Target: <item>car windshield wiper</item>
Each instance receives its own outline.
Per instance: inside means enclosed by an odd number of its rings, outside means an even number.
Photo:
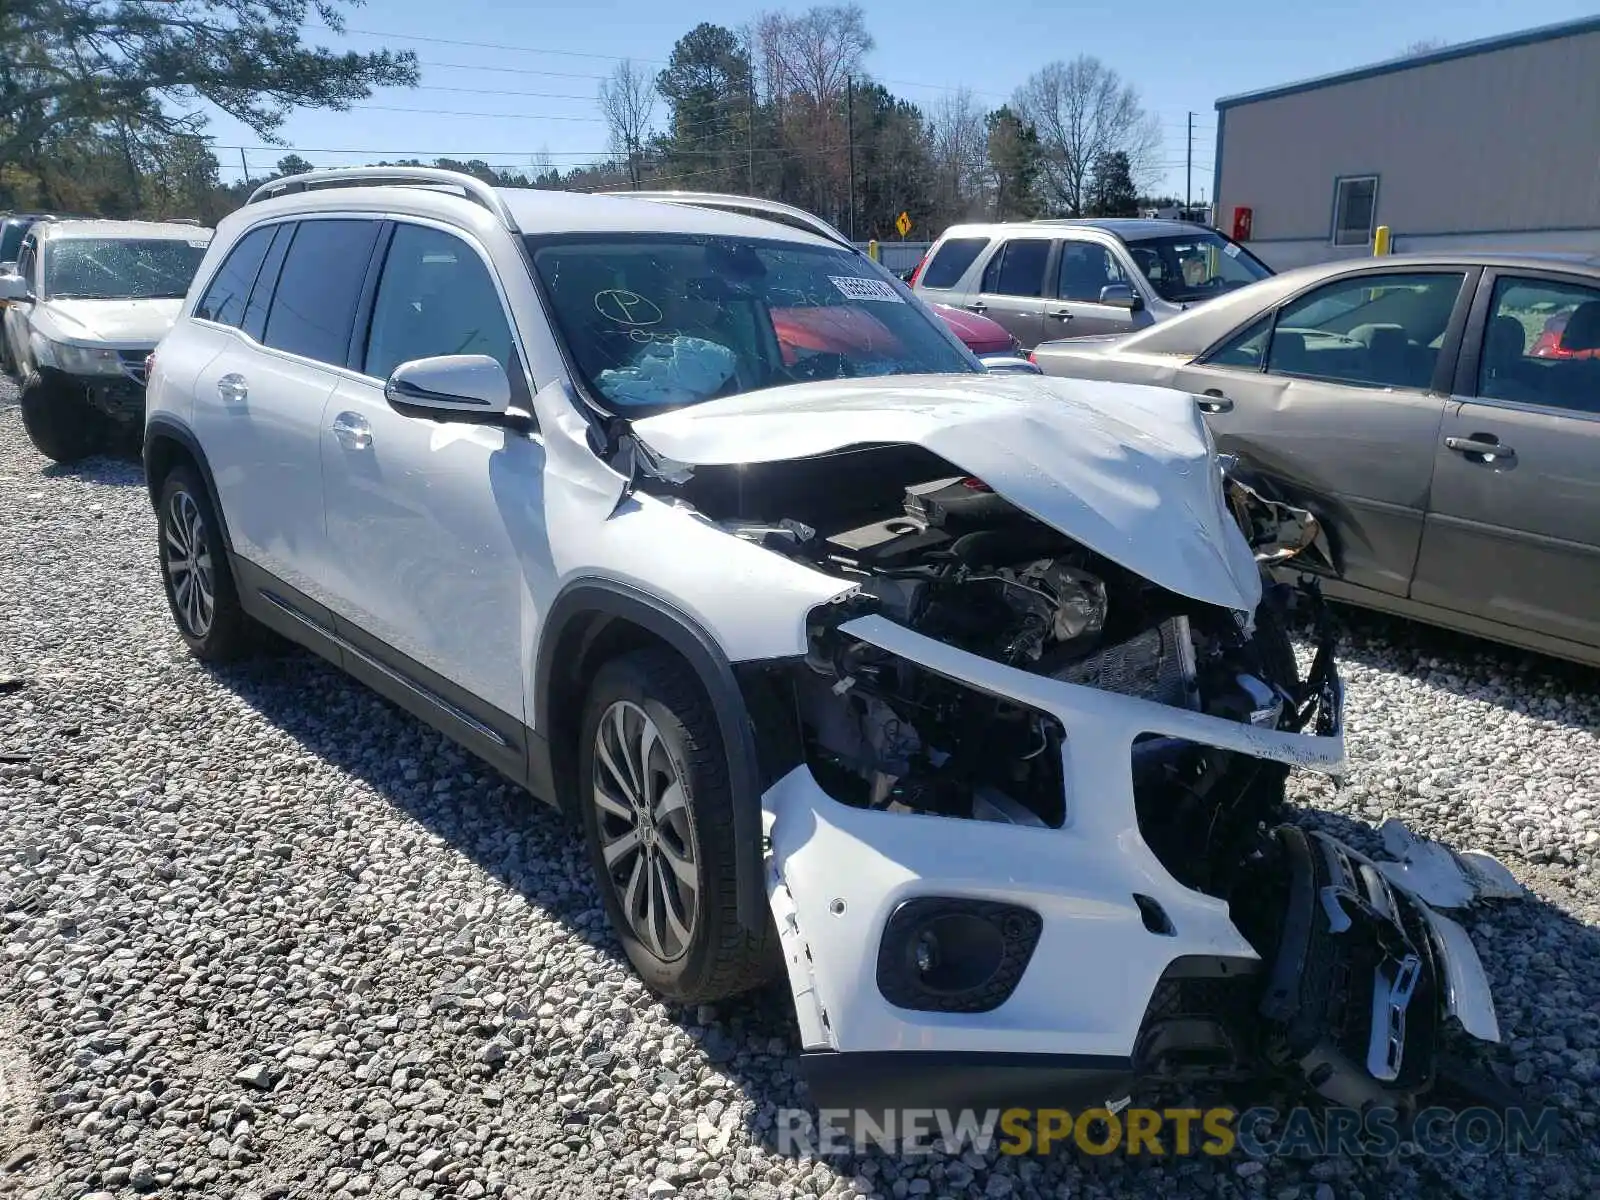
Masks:
[[[50,293],[45,299],[53,300],[67,299],[71,300],[86,299],[95,300],[128,299],[133,297],[123,295],[84,293],[64,293]]]

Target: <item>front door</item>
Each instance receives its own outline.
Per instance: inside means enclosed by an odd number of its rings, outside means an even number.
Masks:
[[[1555,272],[1487,277],[1481,287],[1475,336],[1437,442],[1434,484],[1412,598],[1542,635],[1600,649],[1600,287]]]
[[[1287,496],[1312,505],[1327,522],[1344,581],[1355,586],[1405,597],[1412,579],[1434,465],[1434,449],[1445,404],[1443,373],[1454,357],[1442,352],[1453,328],[1464,322],[1463,271],[1389,272],[1347,275],[1311,291],[1247,327],[1205,360],[1180,370],[1174,382],[1217,410],[1207,417],[1221,451],[1238,455],[1244,464],[1285,485]]]
[[[1061,243],[1055,277],[1054,300],[1044,308],[1044,340],[1083,336],[1130,333],[1151,323],[1149,314],[1143,311],[1136,313],[1126,304],[1105,303],[1105,289],[1118,285],[1127,288],[1130,297],[1139,295],[1138,287],[1123,269],[1110,249],[1095,241],[1068,239]]]
[[[1056,332],[1045,333],[1046,279],[1054,244],[1051,239],[1035,237],[1012,237],[997,245],[983,270],[978,296],[965,306],[999,323],[1019,341],[1024,349],[1033,349],[1040,341],[1062,336]]]
[[[488,354],[506,367],[517,390],[518,355],[502,298],[485,257],[462,236],[431,225],[396,223],[373,299],[370,329],[359,378],[342,379],[323,412],[321,454],[336,597],[331,603],[343,633],[355,646],[494,728],[502,717],[523,720],[525,582],[519,550],[543,545],[543,447],[536,438],[500,427],[401,416],[384,399],[384,381],[400,362],[447,354]]]

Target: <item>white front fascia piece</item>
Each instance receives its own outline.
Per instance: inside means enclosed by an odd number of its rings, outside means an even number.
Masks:
[[[635,422],[636,435],[665,459],[692,467],[792,460],[872,444],[917,444],[987,484],[1018,507],[1113,562],[1174,593],[1250,614],[1260,601],[1260,573],[1247,543],[1226,508],[1208,433],[1192,396],[1168,389],[1026,376],[938,375],[834,381],[773,388],[683,408]]]
[[[66,299],[45,301],[34,310],[33,323],[36,331],[53,341],[75,345],[118,348],[123,347],[140,348],[156,345],[171,329],[184,302],[182,298],[137,298],[112,300]]]
[[[1176,707],[1053,680],[947,646],[881,617],[868,615],[842,624],[839,630],[969,686],[1050,713],[1062,723],[1066,822],[1058,829],[855,808],[830,799],[803,764],[778,781],[762,798],[770,845],[768,884],[807,1049],[984,1051],[1124,1056],[1131,1054],[1152,993],[1164,970],[1180,955],[1259,957],[1231,922],[1226,902],[1182,886],[1162,865],[1139,833],[1133,788],[1132,743],[1142,733],[1167,735],[1315,770],[1341,771],[1345,756],[1342,729],[1323,737],[1268,730]],[[1033,909],[1044,920],[1040,941],[1014,993],[993,1012],[964,1014],[912,1011],[892,1006],[876,987],[874,966],[886,921],[899,904],[919,895],[999,900]],[[1171,935],[1146,928],[1135,894],[1154,898],[1171,921]]]

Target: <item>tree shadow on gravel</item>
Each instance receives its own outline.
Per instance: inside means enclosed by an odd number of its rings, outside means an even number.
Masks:
[[[1510,1058],[1530,1063],[1562,1117],[1563,1142],[1552,1158],[1279,1158],[1266,1161],[1260,1182],[1247,1177],[1256,1167],[1239,1152],[1220,1159],[1093,1158],[1063,1149],[1043,1159],[1009,1160],[998,1154],[909,1158],[873,1150],[821,1159],[838,1176],[867,1180],[881,1194],[894,1194],[897,1181],[928,1180],[938,1196],[1145,1194],[1243,1196],[1263,1194],[1321,1196],[1330,1180],[1336,1196],[1425,1195],[1480,1197],[1539,1194],[1549,1199],[1592,1194],[1600,1167],[1580,1115],[1600,1113],[1600,1074],[1593,1067],[1600,1022],[1587,990],[1600,960],[1600,934],[1535,896],[1458,916],[1470,927],[1497,987],[1514,980],[1518,999],[1502,1008],[1501,1020],[1511,1047],[1496,1050],[1511,1081]],[[403,786],[371,749],[435,744],[426,726],[307,652],[293,650],[279,657],[208,671],[309,752],[360,780],[504,886],[520,894],[622,970],[629,969],[585,869],[565,877],[582,881],[564,889],[551,886],[582,834],[567,819],[466,756],[467,776],[458,765],[421,763],[420,779]],[[697,1045],[699,1054],[750,1103],[742,1117],[743,1134],[772,1158],[811,1170],[778,1133],[779,1109],[812,1109],[795,1072],[798,1031],[787,987],[781,980],[759,991],[717,1004],[712,1012],[666,1004],[664,1013]],[[1241,1111],[1260,1105],[1285,1110],[1294,1098],[1266,1082],[1205,1096],[1160,1096],[1156,1105],[1226,1104]],[[1379,849],[1371,826],[1310,808],[1295,815],[1369,852]],[[578,1077],[603,1046],[585,1043],[547,1052],[567,1057],[560,1069]],[[430,794],[434,780],[468,778],[456,795],[486,798],[440,802]],[[608,1118],[581,1112],[552,1115],[584,1134]],[[698,1071],[694,1061],[656,1074],[663,1091]],[[1007,1176],[1003,1191],[987,1190],[996,1175]],[[770,1194],[741,1188],[738,1195]],[[691,1108],[684,1119],[703,1119]]]
[[[1600,735],[1600,669],[1391,615],[1340,605],[1331,605],[1339,633],[1339,662],[1406,676],[1429,688]]]

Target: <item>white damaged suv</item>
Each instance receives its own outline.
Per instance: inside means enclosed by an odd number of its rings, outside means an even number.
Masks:
[[[173,323],[210,240],[212,231],[186,222],[52,220],[34,224],[21,243],[15,271],[0,276],[6,360],[13,365],[21,387],[21,408],[25,429],[37,450],[58,462],[70,462],[101,449],[119,433],[135,435],[142,426],[146,359]]]
[[[444,171],[381,168],[313,173],[270,184],[221,224],[175,327],[153,358],[144,454],[166,589],[181,638],[208,661],[244,653],[262,625],[309,646],[581,822],[611,922],[632,965],[662,997],[707,1001],[786,974],[814,1100],[866,1106],[1117,1101],[1151,1077],[1284,1074],[1338,1103],[1406,1106],[1431,1087],[1447,1036],[1499,1037],[1484,971],[1466,933],[1336,840],[1281,822],[1288,771],[1343,769],[1342,692],[1326,642],[1302,679],[1285,630],[1281,589],[1264,586],[1258,561],[1316,549],[1310,519],[1224,477],[1193,398],[1172,390],[986,373],[934,315],[883,269],[832,241],[757,216],[626,197],[499,189]]]

